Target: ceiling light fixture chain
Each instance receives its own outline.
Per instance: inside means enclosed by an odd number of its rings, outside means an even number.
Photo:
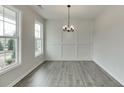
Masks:
[[[72,6],[68,5],[67,8],[68,6],[68,28],[70,25],[70,7]]]

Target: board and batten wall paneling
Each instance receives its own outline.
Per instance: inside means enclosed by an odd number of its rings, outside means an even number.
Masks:
[[[45,49],[46,59],[49,60],[92,60],[92,48],[93,44],[92,40],[93,24],[92,20],[82,20],[76,19],[78,20],[72,20],[72,22],[70,22],[74,25],[75,29],[75,32],[63,32],[62,29],[63,25],[67,24],[66,23],[66,21],[62,20],[47,20],[46,23],[46,34],[45,32],[46,38],[46,51]]]

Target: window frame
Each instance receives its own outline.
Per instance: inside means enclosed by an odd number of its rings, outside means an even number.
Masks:
[[[34,44],[35,48],[33,49],[36,49],[36,42],[37,40],[41,40],[41,53],[40,53],[36,55],[36,50],[34,50],[35,54],[34,52],[35,58],[36,58],[40,56],[43,56],[44,54],[43,47],[44,49],[43,45],[44,47],[43,40],[44,36],[43,33],[44,35],[44,30],[43,25],[44,27],[43,23],[37,20],[35,20],[34,25]],[[41,25],[40,26],[40,38],[36,38],[35,35],[36,27],[35,29],[35,24]]]
[[[3,7],[10,10],[14,11],[16,14],[16,19],[15,17],[16,25],[15,23],[16,29],[16,36],[0,36],[0,38],[5,38],[3,39],[8,38],[16,39],[16,44],[17,42],[16,46],[17,44],[16,48],[17,47],[16,51],[16,55],[17,59],[16,57],[16,62],[7,66],[3,67],[5,68],[0,69],[0,75],[1,75],[7,72],[12,70],[13,69],[14,69],[19,66],[21,65],[21,11],[15,7],[14,6],[6,5],[8,6],[4,5],[0,5]],[[3,11],[3,18],[5,14],[4,13]],[[3,22],[7,22],[5,21],[3,20]],[[7,23],[9,23],[8,21]]]

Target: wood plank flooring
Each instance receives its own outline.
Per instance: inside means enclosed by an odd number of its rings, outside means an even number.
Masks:
[[[121,87],[122,85],[120,84],[115,80],[108,74],[104,71],[97,65],[94,62],[90,61],[86,61],[78,62],[80,61],[72,62],[59,61],[57,62],[47,61],[41,65],[31,73],[22,80],[17,84],[16,83],[15,87]]]

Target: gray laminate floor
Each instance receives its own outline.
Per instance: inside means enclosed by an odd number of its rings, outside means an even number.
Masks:
[[[55,62],[47,61],[41,65],[31,73],[22,80],[17,84],[14,86],[19,87],[120,87],[121,85],[109,75],[105,72],[97,65],[93,62],[77,62]]]

